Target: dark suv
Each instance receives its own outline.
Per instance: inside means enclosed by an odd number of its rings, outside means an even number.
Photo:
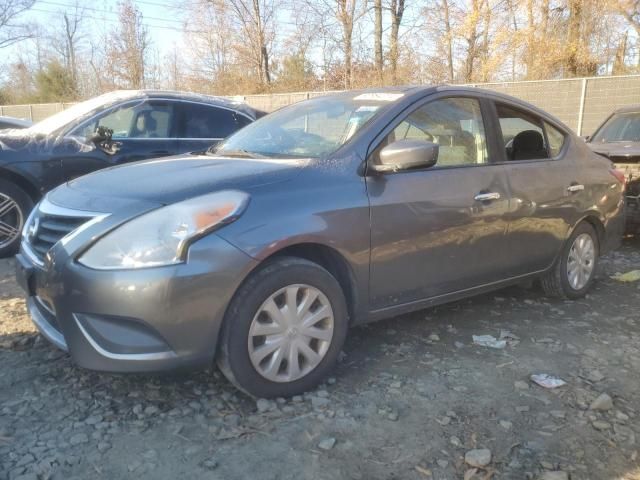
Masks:
[[[593,151],[614,162],[617,168],[623,172],[627,181],[626,202],[626,225],[627,231],[635,233],[640,231],[640,104],[622,108],[613,112],[587,141]]]
[[[221,98],[187,93],[160,91],[115,91],[77,104],[26,129],[0,132],[0,256],[12,253],[18,248],[20,231],[31,209],[44,193],[64,182],[99,169],[154,157],[159,157],[194,151],[202,151],[255,120],[261,113],[243,104]]]

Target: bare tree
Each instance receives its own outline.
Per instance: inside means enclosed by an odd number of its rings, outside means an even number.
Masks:
[[[126,0],[118,6],[120,24],[111,34],[107,54],[107,67],[116,84],[124,87],[137,89],[144,88],[145,82],[145,69],[150,46],[150,41],[147,29],[143,22],[143,18],[141,13],[131,0]]]
[[[398,65],[399,49],[398,45],[400,25],[401,25],[405,9],[405,0],[391,0],[390,6],[391,16],[390,46],[389,49],[389,63],[391,71],[392,83],[396,84],[398,81],[397,75]]]
[[[34,5],[35,0],[0,0],[0,48],[4,48],[14,44],[20,41],[31,37],[28,26],[18,21],[19,17]]]
[[[60,58],[63,65],[69,73],[72,80],[77,86],[79,79],[79,73],[78,56],[82,39],[81,25],[84,17],[84,9],[77,2],[71,11],[62,13],[62,21],[49,35],[51,42],[51,46]]]
[[[374,43],[375,61],[375,65],[378,83],[383,84],[383,57],[382,34],[382,0],[374,0]]]
[[[248,44],[249,56],[258,70],[261,83],[268,85],[271,83],[270,54],[271,47],[274,37],[274,26],[276,6],[276,1],[272,0],[229,0],[231,11],[244,36],[244,41]],[[237,44],[239,49],[241,44]]]
[[[442,8],[444,28],[444,39],[446,47],[446,56],[448,76],[450,82],[454,82],[454,68],[453,45],[453,38],[450,15],[449,0],[442,0]]]

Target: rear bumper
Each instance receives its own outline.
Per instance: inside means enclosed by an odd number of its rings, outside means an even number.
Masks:
[[[16,256],[16,277],[26,292],[28,310],[33,322],[43,336],[58,348],[68,351],[79,366],[94,370],[116,372],[137,372],[160,371],[178,368],[208,366],[214,359],[218,335],[227,305],[243,278],[256,265],[254,260],[216,235],[210,235],[192,245],[187,263],[172,266],[137,270],[103,271],[93,270],[76,263],[58,243],[43,266],[36,265],[23,251]]]

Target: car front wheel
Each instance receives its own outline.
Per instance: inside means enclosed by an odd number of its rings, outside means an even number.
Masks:
[[[583,297],[587,292],[594,280],[599,256],[599,246],[597,234],[592,226],[586,222],[582,222],[575,229],[565,244],[561,253],[552,270],[542,280],[542,287],[547,295],[561,298],[576,299]]]
[[[5,180],[0,179],[0,259],[13,254],[18,250],[22,229],[27,217],[33,206],[33,202],[27,193],[12,183]]]
[[[335,364],[346,337],[348,318],[345,298],[339,283],[328,271],[313,262],[293,257],[284,257],[270,262],[250,276],[237,292],[229,307],[223,324],[218,355],[218,365],[227,378],[240,389],[253,396],[267,398],[296,395],[312,389],[328,374]]]

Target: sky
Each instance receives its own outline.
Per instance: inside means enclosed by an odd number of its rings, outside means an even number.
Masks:
[[[162,54],[172,49],[174,44],[179,44],[182,40],[183,21],[181,11],[165,0],[136,0],[135,3],[143,15],[143,22],[147,27],[154,47]],[[96,34],[113,29],[118,23],[118,0],[104,0],[101,2],[91,3],[83,7],[85,23],[84,28],[90,34]],[[75,0],[36,0],[34,7],[21,17],[21,21],[32,21],[46,27],[58,22],[62,24],[62,14],[66,11],[72,13],[75,8]],[[5,51],[7,60],[12,57],[22,48],[19,42]]]

